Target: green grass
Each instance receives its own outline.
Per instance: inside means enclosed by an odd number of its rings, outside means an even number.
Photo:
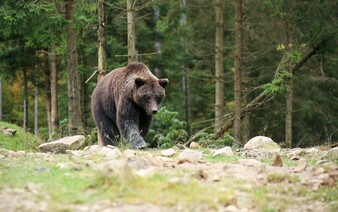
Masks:
[[[5,136],[4,134],[0,133],[0,148],[4,148],[9,150],[20,151],[18,150],[31,151],[38,151],[37,147],[40,143],[41,145],[41,140],[35,138],[33,134],[24,132],[22,128],[15,125],[4,122],[0,122],[0,130],[2,130],[4,126],[10,128],[17,130],[16,134],[14,136],[10,137]]]

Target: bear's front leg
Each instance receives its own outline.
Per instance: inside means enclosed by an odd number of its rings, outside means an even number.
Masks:
[[[121,110],[117,111],[117,124],[122,137],[122,138],[127,139],[130,144],[131,144],[133,148],[141,149],[146,147],[146,143],[142,137],[140,133],[140,130],[138,124],[138,116],[139,116],[138,112],[134,110],[134,108],[123,107]]]

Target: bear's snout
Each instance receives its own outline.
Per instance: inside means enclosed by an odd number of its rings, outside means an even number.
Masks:
[[[153,110],[152,113],[153,115],[157,114],[157,110]]]

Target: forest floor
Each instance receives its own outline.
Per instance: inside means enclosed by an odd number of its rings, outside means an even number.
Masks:
[[[172,156],[166,157],[158,150],[137,151],[126,149],[105,148],[105,152],[93,146],[84,151],[70,151],[66,154],[38,153],[0,149],[0,211],[140,211],[317,211],[338,211],[338,170],[337,161],[323,160],[324,151],[319,148],[270,151],[255,151],[251,152],[235,151],[233,155],[227,156],[221,155],[213,156],[215,149],[198,149],[193,151],[202,157],[193,159],[195,156],[183,158],[178,155],[183,151],[176,149]]]

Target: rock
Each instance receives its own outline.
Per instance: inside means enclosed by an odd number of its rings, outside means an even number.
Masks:
[[[131,158],[136,156],[136,151],[129,149],[128,149],[123,152],[123,156],[126,158]]]
[[[123,156],[122,155],[122,154],[120,150],[116,148],[104,147],[106,146],[102,147],[98,153],[105,156],[108,159],[117,159]]]
[[[134,175],[128,162],[124,159],[120,159],[118,160],[110,160],[106,162],[98,164],[96,164],[93,168],[98,171],[102,173],[105,176],[109,178],[114,177],[115,177],[123,183],[127,183],[134,179],[135,175]]]
[[[171,157],[175,155],[176,151],[172,148],[164,150],[161,151],[161,156],[167,157]]]
[[[338,159],[338,147],[333,147],[335,148],[332,148],[326,153],[325,154],[323,157],[323,158],[328,160],[337,161]]]
[[[248,141],[245,145],[243,149],[278,149],[280,148],[278,144],[274,142],[271,138],[263,136],[256,136]]]
[[[239,163],[246,166],[255,167],[260,167],[264,165],[261,163],[261,162],[254,159],[239,159]]]
[[[203,153],[198,151],[189,149],[186,149],[180,153],[178,157],[180,159],[195,160],[199,160],[203,157]]]
[[[76,136],[71,136],[65,137],[55,141],[42,144],[37,147],[43,152],[50,152],[61,153],[65,153],[66,150],[75,150],[79,149],[82,144],[85,140],[85,136],[81,135],[74,135]]]
[[[192,149],[200,149],[201,147],[198,143],[194,142],[191,142],[189,148]]]
[[[227,156],[233,156],[233,152],[231,148],[232,147],[226,146],[228,147],[224,147],[215,151],[213,155],[214,156],[220,155]]]
[[[271,166],[280,167],[284,166],[283,165],[282,159],[280,155],[276,155],[276,156]]]
[[[1,130],[2,134],[3,134],[8,137],[11,137],[15,135],[17,131],[13,129],[6,127],[1,127],[4,129]]]
[[[132,169],[136,170],[145,169],[149,168],[149,165],[146,159],[139,157],[131,157],[133,158],[128,158],[127,163],[128,161],[128,164]]]

